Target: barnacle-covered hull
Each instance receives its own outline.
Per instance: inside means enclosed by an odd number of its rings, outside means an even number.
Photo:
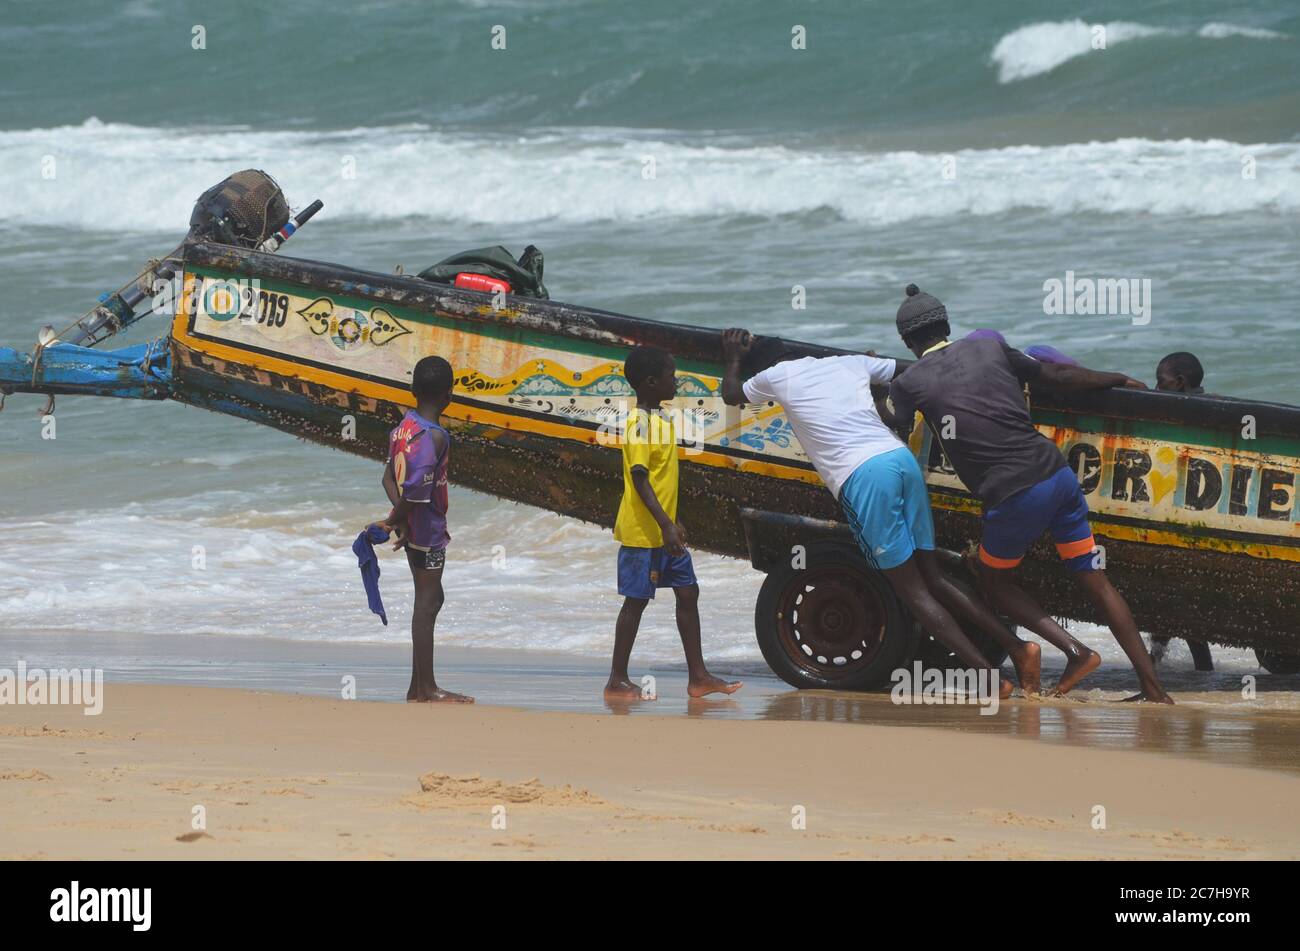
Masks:
[[[150,366],[141,390],[257,422],[352,453],[382,460],[388,431],[410,404],[409,373],[419,357],[437,353],[452,362],[457,382],[445,420],[457,435],[451,480],[477,490],[608,526],[616,513],[621,485],[617,434],[634,397],[620,371],[628,348],[641,342],[664,346],[677,356],[680,394],[672,406],[683,439],[680,514],[696,547],[751,560],[764,571],[789,558],[790,548],[835,530],[841,514],[799,447],[779,406],[726,407],[720,398],[721,346],[718,330],[661,323],[553,302],[491,296],[414,279],[200,243],[187,245],[166,369]],[[1300,655],[1300,407],[1115,390],[1072,397],[1034,393],[1034,420],[1066,453],[1084,486],[1105,565],[1147,631]],[[946,465],[927,428],[918,424],[910,443],[927,472],[939,543],[963,551],[978,537],[979,507]],[[1089,619],[1093,613],[1045,540],[1023,562],[1023,579],[1057,615]],[[41,384],[36,372],[28,391],[88,392]],[[841,352],[800,343],[810,356]],[[58,347],[44,355],[50,366],[59,365]]]
[[[619,458],[612,440],[633,397],[619,369],[628,347],[642,342],[663,345],[678,355],[679,396],[673,407],[683,437],[681,510],[695,546],[762,562],[780,553],[754,551],[739,513],[745,508],[835,521],[839,509],[806,460],[778,407],[728,408],[720,400],[720,338],[715,330],[671,325],[545,301],[510,298],[497,310],[488,296],[409,279],[200,244],[186,253],[187,306],[177,316],[172,335],[174,398],[251,418],[350,451],[382,459],[387,431],[408,404],[409,370],[422,355],[437,353],[450,359],[457,377],[454,401],[446,414],[458,437],[452,480],[485,492],[609,526],[617,509]],[[1136,607],[1142,627],[1157,634],[1198,636],[1218,642],[1296,650],[1300,645],[1300,501],[1300,410],[1279,405],[1118,392],[1070,398],[1035,396],[1035,420],[1075,464],[1093,511],[1093,525],[1110,574]],[[927,429],[918,425],[911,442],[927,470],[940,544],[961,551],[978,536],[978,506],[945,464]],[[1045,539],[1024,563],[1024,578],[1058,614],[1086,618],[1092,614]],[[222,313],[213,298],[230,285],[257,299],[253,312]],[[809,344],[810,355],[836,352]]]

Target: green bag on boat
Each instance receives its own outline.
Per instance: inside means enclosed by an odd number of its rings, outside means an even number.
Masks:
[[[516,261],[503,245],[466,251],[448,257],[419,273],[417,277],[432,282],[492,292],[498,288],[489,282],[475,281],[471,276],[478,275],[504,282],[508,285],[508,293],[524,297],[550,299],[543,281],[544,258],[542,252],[530,244]]]

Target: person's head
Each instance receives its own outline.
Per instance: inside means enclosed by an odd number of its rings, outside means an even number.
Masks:
[[[1156,370],[1158,390],[1173,392],[1199,392],[1205,374],[1200,362],[1191,352],[1175,352],[1164,357],[1159,363]]]
[[[747,379],[781,362],[800,358],[801,354],[794,349],[787,341],[779,337],[758,336],[754,339],[742,362],[741,369],[742,379]]]
[[[419,405],[435,404],[440,410],[450,402],[453,383],[453,371],[448,361],[439,356],[427,356],[418,361],[412,373],[411,391]]]
[[[896,326],[905,345],[918,357],[935,344],[947,339],[951,333],[946,308],[937,298],[923,292],[914,284],[909,284],[905,290],[906,297],[896,314]]]
[[[676,394],[676,366],[672,354],[661,348],[648,345],[634,347],[624,361],[624,376],[635,391],[640,402],[657,404],[673,399]]]

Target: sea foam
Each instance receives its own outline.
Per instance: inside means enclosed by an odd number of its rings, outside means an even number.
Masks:
[[[173,130],[91,122],[79,126],[0,133],[0,224],[121,232],[181,232],[197,195],[239,167],[260,167],[272,172],[299,206],[318,196],[326,202],[322,221],[425,219],[493,224],[550,220],[565,223],[692,218],[767,217],[829,212],[844,220],[883,227],[914,219],[996,215],[1019,210],[1063,216],[1081,213],[1219,216],[1258,211],[1285,213],[1300,210],[1300,143],[1242,144],[1219,140],[1152,140],[1136,138],[1062,145],[960,150],[952,154],[736,144],[711,137],[612,129],[551,130],[518,136],[444,132],[417,125],[316,132],[268,132],[237,128]],[[54,156],[54,178],[40,175],[44,156]],[[1249,157],[1255,177],[1242,177],[1242,162]]]

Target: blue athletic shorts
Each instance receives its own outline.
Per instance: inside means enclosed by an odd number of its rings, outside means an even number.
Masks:
[[[617,571],[618,593],[623,596],[641,599],[653,599],[657,588],[681,588],[698,584],[689,550],[674,558],[664,547],[644,548],[620,546]]]
[[[878,569],[887,570],[903,565],[917,550],[933,550],[935,546],[934,530],[927,489],[918,463],[908,448],[901,447],[871,457],[858,466],[841,488],[840,503],[859,546],[870,563]]]
[[[1029,548],[1046,530],[1050,530],[1059,555],[1072,571],[1095,570],[1094,555],[1095,545],[1088,519],[1088,506],[1074,471],[1066,466],[1050,477],[1009,497],[998,505],[985,511],[979,557],[985,564],[997,569],[1011,569],[1018,565]]]

